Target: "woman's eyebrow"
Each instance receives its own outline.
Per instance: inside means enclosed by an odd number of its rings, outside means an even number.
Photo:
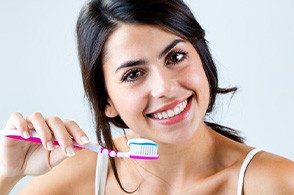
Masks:
[[[115,73],[117,73],[120,69],[128,67],[136,66],[148,63],[144,60],[135,60],[133,61],[128,61],[123,63],[116,69]],[[158,57],[159,59],[163,57],[165,55],[173,48],[179,43],[182,42],[186,42],[182,39],[177,39],[173,41],[165,47],[159,55]]]
[[[165,47],[158,57],[159,59],[163,57],[165,55],[173,48],[179,43],[182,42],[186,42],[182,39],[177,39],[173,41],[171,43]]]
[[[118,67],[115,72],[116,74],[120,69],[128,67],[136,66],[144,64],[146,64],[146,61],[144,60],[136,60],[132,61],[129,61],[125,62]]]

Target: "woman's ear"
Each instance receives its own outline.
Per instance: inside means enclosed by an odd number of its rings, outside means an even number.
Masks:
[[[105,110],[105,115],[110,118],[113,118],[117,116],[118,114],[118,113],[111,100],[108,100],[108,103]]]

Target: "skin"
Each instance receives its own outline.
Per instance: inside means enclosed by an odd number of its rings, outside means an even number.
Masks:
[[[201,131],[204,126],[203,118],[205,114],[209,101],[209,85],[199,57],[193,46],[188,42],[179,37],[156,28],[151,28],[148,26],[142,26],[122,25],[119,29],[115,31],[109,39],[105,46],[106,54],[103,67],[105,78],[106,86],[109,96],[109,101],[110,105],[108,109],[113,114],[109,117],[119,114],[128,126],[135,132],[141,136],[149,138],[161,144],[173,145],[178,143],[180,144],[194,137],[196,131]],[[171,124],[162,124],[163,120],[155,120],[146,116],[174,103],[180,103],[187,99],[191,96],[189,112],[186,117],[178,122]],[[143,61],[141,64],[129,67],[122,67],[125,63],[132,61]],[[168,50],[165,55],[160,56],[165,49],[176,40],[181,41]],[[180,59],[173,62],[170,58],[177,57]],[[126,81],[121,81],[124,76],[128,76]],[[185,56],[179,52],[189,52]],[[141,75],[131,77],[131,73]],[[171,119],[165,122],[170,123]]]
[[[193,46],[187,41],[171,33],[155,27],[142,25],[131,25],[121,24],[117,30],[110,36],[105,45],[105,56],[103,60],[103,70],[107,89],[109,96],[109,104],[105,112],[108,117],[120,116],[133,131],[128,137],[143,137],[151,139],[159,144],[159,159],[155,161],[143,161],[127,159],[118,159],[117,167],[122,183],[126,190],[132,191],[137,190],[134,194],[236,194],[239,171],[244,158],[252,148],[229,139],[215,132],[205,125],[203,120],[209,99],[209,86],[199,56]],[[10,173],[2,174],[0,178],[0,191],[4,183],[12,184],[22,176],[31,174],[40,175],[24,188],[20,194],[94,194],[95,171],[97,154],[86,150],[76,151],[76,155],[70,158],[66,158],[67,150],[71,145],[69,134],[82,144],[81,139],[85,135],[78,125],[72,121],[62,120],[56,117],[42,118],[40,112],[27,119],[16,113],[11,116],[6,127],[22,131],[32,128],[36,129],[43,136],[43,146],[20,142],[13,140],[4,140],[7,144],[12,145],[10,154],[24,146],[28,147],[17,158],[24,158],[27,152],[32,153],[29,159],[30,163],[14,172],[13,181],[7,179]],[[244,194],[294,194],[294,162],[266,152],[260,152],[254,157],[247,170],[244,185]],[[160,120],[152,118],[150,114],[173,108],[184,100],[188,100],[188,105],[183,113],[170,119]],[[119,187],[109,167],[107,179],[106,194],[124,194]],[[50,129],[59,141],[63,142],[60,148],[53,150],[49,159],[47,143],[51,138]],[[120,136],[114,142],[118,149],[123,151],[127,150],[126,139]],[[0,158],[9,161],[13,161],[12,155],[3,155],[3,144],[0,148]],[[16,166],[4,165],[6,169],[13,170]],[[174,43],[173,47],[167,47]]]

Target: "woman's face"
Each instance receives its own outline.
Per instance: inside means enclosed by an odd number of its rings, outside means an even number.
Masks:
[[[103,71],[105,78],[106,88],[109,95],[109,105],[106,110],[107,117],[113,117],[118,114],[131,130],[143,137],[151,139],[157,142],[170,143],[180,143],[193,137],[199,127],[203,126],[203,120],[209,101],[209,85],[198,54],[192,44],[180,37],[156,27],[155,26],[122,24],[111,34],[105,45],[105,55],[103,59]]]

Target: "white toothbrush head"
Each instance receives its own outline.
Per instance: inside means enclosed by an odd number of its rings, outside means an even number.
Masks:
[[[101,148],[101,149],[100,153],[112,157],[127,158],[145,160],[155,160],[159,158],[158,151],[158,144],[150,140],[142,138],[132,138],[128,140],[128,145],[130,149],[129,152],[119,152],[107,149],[108,148]]]
[[[142,138],[133,138],[128,140],[128,144],[130,148],[130,158],[136,159],[149,160],[155,160],[159,158],[158,153],[158,144],[150,140]]]

